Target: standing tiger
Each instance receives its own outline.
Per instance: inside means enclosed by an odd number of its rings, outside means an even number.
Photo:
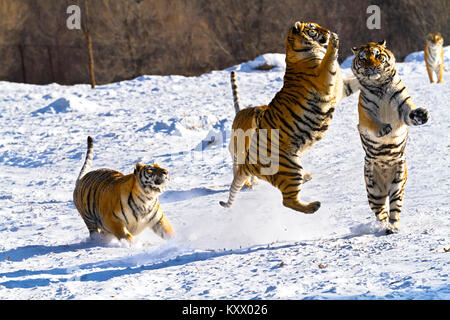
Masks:
[[[435,34],[429,33],[426,38],[426,44],[424,52],[424,57],[427,71],[430,83],[434,83],[433,74],[434,73],[436,74],[438,84],[443,82],[444,61],[443,38],[440,33]]]
[[[423,108],[416,108],[406,88],[399,77],[395,68],[395,56],[385,47],[386,41],[376,43],[372,42],[357,48],[351,48],[355,56],[352,62],[351,69],[361,84],[358,108],[359,120],[358,128],[365,155],[364,175],[369,205],[388,234],[398,230],[407,173],[405,151],[408,134],[408,126],[425,124],[429,118],[428,111]]]
[[[337,59],[338,55],[338,35],[314,23],[295,22],[286,37],[286,69],[283,86],[268,105],[240,109],[234,74],[232,74],[232,84],[235,108],[237,113],[234,119],[229,150],[232,156],[234,177],[230,189],[228,202],[219,202],[223,207],[231,207],[238,192],[246,182],[255,176],[270,183],[281,191],[283,198],[283,206],[305,213],[313,213],[319,209],[320,202],[305,203],[298,198],[302,183],[310,179],[309,175],[304,175],[300,160],[301,154],[322,138],[326,131],[336,105],[344,97],[353,93],[359,86],[356,78],[343,81]],[[262,153],[276,157],[278,171],[267,170],[269,165]],[[241,148],[235,148],[237,140],[243,131],[245,140]]]
[[[88,228],[91,238],[96,234],[111,234],[119,239],[133,240],[133,236],[143,231],[146,227],[150,227],[154,232],[164,239],[170,238],[174,233],[172,228],[165,217],[159,203],[157,196],[164,191],[169,180],[169,175],[167,171],[157,165],[144,165],[136,162],[133,174],[124,175],[120,172],[108,169],[101,169],[90,171],[93,157],[93,139],[88,137],[88,147],[85,162],[79,175],[73,195],[73,200],[76,207]]]

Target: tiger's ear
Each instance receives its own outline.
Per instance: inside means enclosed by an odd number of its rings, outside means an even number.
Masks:
[[[357,47],[352,47],[351,50],[353,54],[357,54],[355,53],[359,50],[358,49]]]
[[[134,167],[134,174],[140,173],[139,172],[144,165],[140,164],[142,163],[137,162]]]
[[[301,33],[303,29],[304,23],[302,22],[296,21],[298,22],[295,22],[293,27],[292,29],[292,33],[295,34],[299,34]]]
[[[378,46],[379,45],[383,47],[387,46],[386,45],[386,40],[381,40],[383,41],[378,42]]]

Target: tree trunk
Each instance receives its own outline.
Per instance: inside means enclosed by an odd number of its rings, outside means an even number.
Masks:
[[[89,28],[88,19],[89,19],[88,2],[89,1],[85,0],[85,35],[87,43],[88,52],[89,58],[89,71],[91,83],[91,88],[95,88],[96,83],[95,82],[94,60],[93,53],[92,45],[92,41]]]

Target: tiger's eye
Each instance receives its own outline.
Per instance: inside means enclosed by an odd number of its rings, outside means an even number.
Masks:
[[[308,30],[308,34],[311,38],[312,37],[316,36],[317,32],[313,30]]]

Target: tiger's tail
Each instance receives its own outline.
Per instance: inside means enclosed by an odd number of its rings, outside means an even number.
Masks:
[[[231,71],[230,78],[231,76],[231,85],[233,96],[234,106],[236,114],[237,113],[242,109],[240,107],[239,94],[236,79],[236,75],[235,71]]]
[[[84,164],[77,179],[77,182],[90,170],[92,166],[93,154],[93,141],[92,137],[88,136],[87,141],[87,146],[88,146],[85,160]]]

